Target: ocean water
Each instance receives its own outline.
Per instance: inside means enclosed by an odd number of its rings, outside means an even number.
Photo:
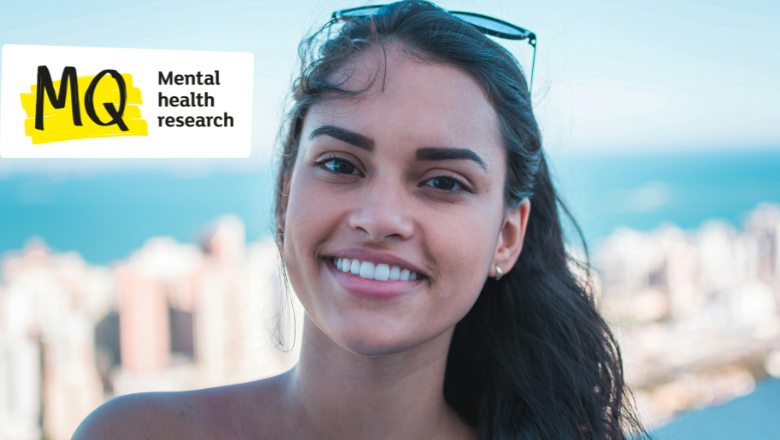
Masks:
[[[13,174],[0,181],[0,252],[21,248],[31,236],[42,238],[49,247],[61,251],[77,251],[90,263],[105,264],[127,257],[152,236],[170,236],[181,242],[198,243],[205,233],[204,228],[225,214],[235,214],[244,220],[248,240],[257,240],[271,235],[271,209],[274,192],[271,169],[262,169],[258,172],[238,174],[216,172],[208,175],[184,176],[176,172],[159,170],[102,172],[97,174],[64,179],[59,175],[51,176],[46,173]]]
[[[717,406],[712,406],[690,411],[677,415],[672,422],[653,431],[652,434],[656,440],[735,440],[739,439],[760,440],[775,440],[780,439],[780,379],[770,378],[759,382],[752,393]]]
[[[627,154],[608,154],[552,158],[551,168],[561,196],[573,212],[589,244],[594,244],[620,226],[646,231],[655,228],[668,221],[684,229],[695,229],[709,219],[722,219],[741,229],[747,214],[763,202],[780,203],[780,148],[773,151],[733,151]]]
[[[206,175],[185,176],[172,171],[108,171],[77,177],[56,173],[13,173],[0,179],[0,253],[21,248],[31,236],[41,237],[51,248],[61,251],[78,251],[89,263],[102,264],[125,258],[152,236],[167,235],[183,242],[199,242],[206,226],[224,214],[236,214],[245,221],[248,240],[257,240],[271,235],[274,172],[270,167],[251,173],[214,172]],[[780,202],[780,147],[774,151],[742,151],[600,154],[551,156],[549,160],[556,188],[581,227],[590,247],[620,226],[649,231],[668,221],[686,229],[696,228],[708,219],[721,218],[740,228],[746,214],[762,202]]]

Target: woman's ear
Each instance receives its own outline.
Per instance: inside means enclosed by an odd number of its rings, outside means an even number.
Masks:
[[[283,180],[283,184],[281,189],[281,193],[279,197],[279,204],[277,205],[276,216],[277,230],[280,238],[282,237],[285,230],[286,220],[286,214],[289,197],[289,191],[291,172],[287,171],[284,175]]]
[[[529,219],[531,207],[530,200],[526,198],[515,208],[508,209],[499,233],[497,248],[494,257],[493,264],[490,269],[490,276],[496,276],[496,265],[500,266],[504,274],[512,269],[520,255]]]

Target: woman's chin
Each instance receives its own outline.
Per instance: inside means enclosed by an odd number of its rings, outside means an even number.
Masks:
[[[375,325],[368,328],[361,326],[353,326],[332,338],[338,345],[355,354],[368,357],[381,356],[394,354],[409,350],[420,344],[419,335],[416,339],[413,335],[379,329]]]

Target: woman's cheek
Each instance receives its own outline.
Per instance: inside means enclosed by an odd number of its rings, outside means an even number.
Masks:
[[[316,189],[316,183],[304,172],[294,174],[291,184],[285,223],[284,253],[285,263],[290,281],[294,289],[302,294],[311,290],[310,286],[306,286],[307,280],[311,283],[315,279],[310,272],[317,270],[317,260],[316,251],[318,244],[324,240],[326,226],[328,218],[327,208],[332,205],[327,198],[327,193]],[[307,187],[310,191],[300,191]]]
[[[461,292],[468,297],[476,291],[476,296],[484,283],[483,272],[490,265],[495,247],[497,230],[488,226],[494,222],[487,223],[484,216],[474,217],[472,212],[464,211],[441,223],[439,228],[434,228],[436,238],[428,247],[436,252],[442,265],[440,269],[443,283],[456,292]]]

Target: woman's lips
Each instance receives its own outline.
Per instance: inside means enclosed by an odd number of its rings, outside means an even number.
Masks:
[[[390,299],[399,297],[404,295],[425,282],[425,278],[419,278],[415,280],[392,280],[382,281],[364,278],[349,272],[345,272],[335,267],[333,258],[327,258],[323,260],[328,270],[337,283],[348,292],[357,296],[378,299]]]

